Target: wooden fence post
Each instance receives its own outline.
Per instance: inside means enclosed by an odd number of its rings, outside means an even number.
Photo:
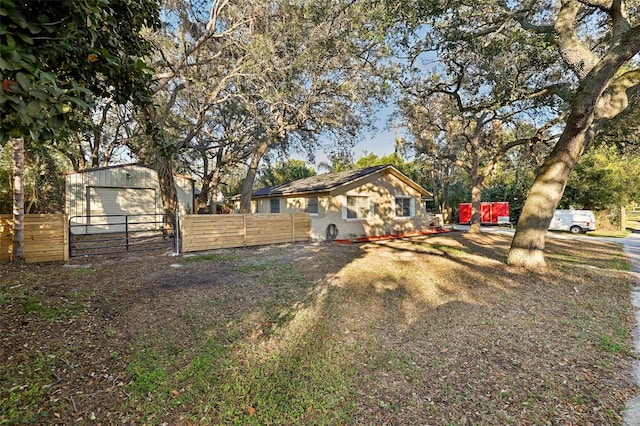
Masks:
[[[292,243],[295,242],[295,213],[293,213],[291,214],[292,222]]]
[[[63,257],[63,261],[68,263],[69,259],[69,226],[68,219],[66,215],[62,215],[61,219],[63,222],[63,234],[64,232],[63,241],[64,246]]]
[[[246,224],[246,213],[243,213],[243,247],[246,247],[247,227]]]

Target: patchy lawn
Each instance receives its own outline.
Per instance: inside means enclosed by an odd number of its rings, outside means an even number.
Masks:
[[[619,247],[591,242],[578,246],[570,241],[548,241],[550,269],[540,274],[504,266],[509,241],[506,236],[453,233],[436,236],[363,244],[300,244],[220,251],[193,256],[113,259],[74,269],[54,265],[2,266],[0,285],[0,423],[69,424],[89,421],[93,424],[356,424],[435,425],[620,424],[625,401],[638,392],[630,374],[632,319],[629,293],[635,282]]]

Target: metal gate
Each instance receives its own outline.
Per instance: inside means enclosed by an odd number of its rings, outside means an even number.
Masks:
[[[178,222],[175,215],[153,214],[123,214],[114,215],[73,216],[69,218],[69,257],[84,257],[97,255],[120,254],[130,252],[169,249],[177,249]]]

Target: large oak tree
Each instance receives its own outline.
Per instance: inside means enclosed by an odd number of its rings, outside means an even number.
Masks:
[[[421,7],[413,1],[403,2],[400,10],[404,19],[416,24],[429,25],[444,37],[435,40],[427,33],[425,39],[429,42],[435,41],[437,48],[448,52],[452,48],[495,56],[499,59],[509,55],[515,59],[524,54],[530,56],[529,66],[521,71],[529,74],[530,78],[515,89],[519,97],[533,96],[537,99],[535,105],[541,116],[548,115],[550,119],[560,116],[560,108],[564,109],[566,116],[558,141],[539,169],[517,225],[508,260],[508,264],[534,268],[544,266],[545,235],[554,211],[559,202],[571,172],[582,154],[605,123],[628,108],[630,91],[636,90],[640,81],[640,69],[635,58],[640,50],[640,28],[638,24],[638,2],[622,0],[525,0],[509,2],[498,0],[487,0],[467,5],[463,1],[430,2],[428,7]],[[486,70],[484,76],[511,70],[513,65],[498,59],[493,70]],[[495,47],[493,52],[485,47]],[[505,102],[512,100],[505,96]]]
[[[572,78],[565,83],[572,88],[568,119],[558,142],[539,170],[521,214],[508,258],[508,264],[533,268],[543,266],[545,262],[543,253],[546,233],[554,211],[560,200],[571,173],[585,149],[593,142],[595,136],[605,122],[624,111],[628,105],[628,92],[640,84],[640,69],[633,59],[640,50],[640,27],[630,17],[626,2],[621,0],[603,1],[587,1],[565,0],[554,6],[553,14],[543,13],[542,7],[514,10],[513,16],[524,29],[551,37],[555,43],[555,47]]]
[[[292,149],[312,153],[321,134],[333,133],[346,138],[353,137],[362,124],[373,116],[367,112],[368,103],[383,89],[370,76],[381,45],[373,36],[371,9],[349,2],[317,1],[290,2],[282,1],[269,2],[261,1],[215,2],[210,9],[200,9],[197,3],[175,0],[167,3],[166,15],[170,16],[163,31],[149,36],[156,47],[157,80],[154,89],[157,107],[148,113],[153,117],[154,137],[145,152],[139,152],[157,165],[166,212],[174,211],[175,200],[170,170],[179,158],[196,158],[203,177],[212,196],[223,174],[239,163],[245,163],[247,172],[241,205],[247,211],[258,167],[267,152],[278,150],[284,153]],[[233,114],[233,121],[224,117],[225,111]]]

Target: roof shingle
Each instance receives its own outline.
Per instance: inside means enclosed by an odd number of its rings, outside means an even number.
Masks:
[[[393,167],[389,165],[379,165],[361,169],[316,175],[311,177],[301,179],[280,185],[269,187],[259,189],[253,192],[252,197],[262,197],[282,195],[288,195],[304,193],[329,191],[335,188],[377,172],[386,168]]]

